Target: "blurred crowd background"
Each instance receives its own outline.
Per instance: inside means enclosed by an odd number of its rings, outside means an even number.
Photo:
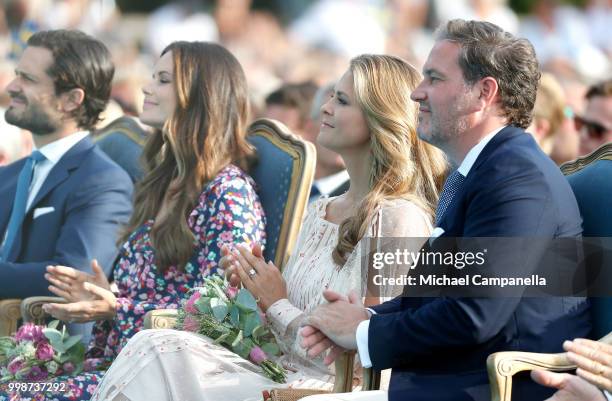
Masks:
[[[433,43],[433,31],[441,22],[451,18],[478,19],[490,21],[515,34],[529,39],[534,45],[547,79],[546,92],[534,114],[555,120],[539,141],[555,161],[559,163],[579,156],[579,136],[572,117],[582,114],[585,104],[585,91],[589,84],[612,77],[612,41],[608,30],[612,25],[612,0],[278,0],[146,0],[0,0],[0,114],[4,114],[9,99],[4,89],[13,76],[15,65],[29,35],[38,30],[64,28],[82,30],[102,40],[113,53],[116,70],[111,102],[99,128],[124,115],[137,117],[142,106],[142,86],[150,76],[155,59],[167,44],[176,40],[201,40],[222,43],[237,57],[245,69],[251,92],[253,117],[268,116],[279,119],[300,135],[316,137],[317,125],[311,124],[317,113],[315,95],[332,82],[345,70],[351,57],[363,53],[385,53],[401,56],[420,69]],[[28,134],[8,125],[0,117],[0,166],[30,153],[32,144]]]

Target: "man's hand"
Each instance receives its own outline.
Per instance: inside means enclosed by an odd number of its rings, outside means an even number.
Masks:
[[[612,393],[612,345],[586,339],[576,339],[573,341],[566,341],[563,345],[564,349],[568,352],[568,359],[577,365],[576,374],[599,388]]]
[[[63,266],[47,266],[45,277],[51,285],[48,288],[52,293],[65,299],[69,302],[76,302],[96,299],[91,293],[84,288],[84,284],[88,282],[110,291],[110,285],[102,269],[94,258],[91,263],[93,275],[77,270],[71,267]]]
[[[556,393],[545,401],[607,401],[602,392],[597,388],[581,378],[577,376],[565,373],[557,373],[541,370],[535,370],[531,372],[531,376],[534,381],[542,385],[558,389]]]
[[[356,337],[356,329],[360,322],[369,319],[369,315],[360,298],[355,292],[351,292],[347,298],[342,295],[330,290],[325,290],[322,295],[329,303],[321,305],[315,309],[305,321],[305,327],[302,331],[303,340],[302,346],[309,349],[309,355],[316,356],[335,345],[345,349],[352,350],[357,348]]]
[[[87,322],[101,320],[110,320],[114,318],[116,314],[116,305],[117,303],[115,295],[109,290],[102,288],[90,283],[84,283],[84,290],[90,294],[92,300],[87,300],[65,304],[50,303],[42,305],[43,310],[59,320],[70,322]]]

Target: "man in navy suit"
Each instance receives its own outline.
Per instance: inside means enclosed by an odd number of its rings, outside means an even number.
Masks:
[[[114,69],[109,52],[101,42],[80,32],[59,30],[39,32],[31,36],[16,69],[16,76],[7,88],[11,101],[5,115],[6,122],[32,132],[37,150],[28,158],[22,159],[0,169],[0,298],[20,298],[49,294],[45,271],[47,265],[64,265],[89,272],[91,260],[95,257],[108,275],[117,253],[116,242],[120,226],[126,223],[131,213],[132,184],[128,175],[95,146],[89,136],[89,131],[96,123],[109,98]]]
[[[539,76],[538,66],[533,48],[528,41],[515,38],[491,23],[459,20],[452,20],[436,32],[436,42],[423,68],[424,78],[411,97],[420,104],[418,133],[421,138],[444,151],[453,167],[440,198],[433,237],[515,237],[549,239],[581,236],[581,217],[571,189],[559,170],[524,130],[530,124]],[[590,328],[587,301],[583,298],[476,298],[416,298],[400,297],[366,311],[359,299],[327,291],[325,295],[329,302],[315,310],[303,332],[303,344],[313,356],[332,346],[328,362],[343,348],[357,349],[363,366],[380,370],[393,368],[388,394],[373,394],[373,399],[406,400],[490,400],[486,367],[486,357],[493,352],[512,350],[540,352],[562,352],[562,341],[588,335]],[[516,380],[512,395],[519,400],[543,400],[551,391],[527,380]]]

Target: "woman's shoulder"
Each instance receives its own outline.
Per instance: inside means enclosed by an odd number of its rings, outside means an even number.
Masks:
[[[428,236],[432,230],[432,218],[429,212],[417,201],[405,198],[397,198],[395,199],[386,199],[381,202],[377,215],[381,226],[382,236],[403,236],[408,234],[412,235],[419,234],[416,236]]]
[[[206,185],[202,192],[201,197],[208,197],[211,193],[218,195],[231,191],[236,192],[241,192],[245,191],[250,192],[255,192],[255,183],[251,177],[243,170],[239,167],[233,164],[229,164],[229,165],[220,170],[218,174]]]

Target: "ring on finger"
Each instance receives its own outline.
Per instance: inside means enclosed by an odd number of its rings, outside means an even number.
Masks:
[[[257,274],[256,270],[253,268],[251,268],[248,272],[249,277],[252,278]]]

